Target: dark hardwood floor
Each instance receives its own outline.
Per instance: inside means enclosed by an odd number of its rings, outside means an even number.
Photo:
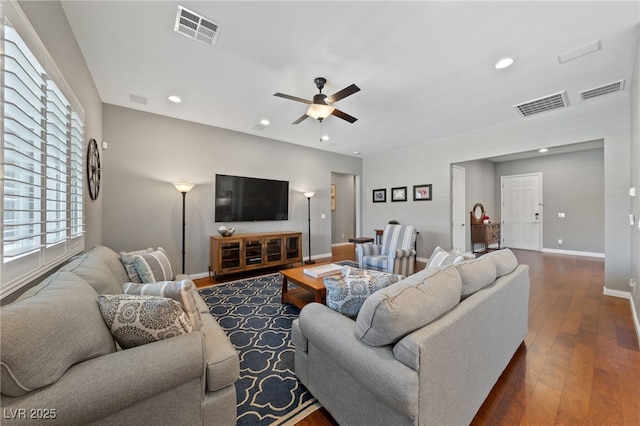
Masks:
[[[628,300],[603,295],[604,263],[603,259],[514,250],[519,262],[530,265],[531,288],[529,308],[529,331],[525,340],[496,384],[473,420],[472,425],[640,425],[640,352]],[[326,410],[320,409],[298,423],[299,426],[324,426],[337,424]],[[355,258],[352,245],[334,247],[332,261]],[[197,286],[210,285],[214,282],[209,279],[198,280]],[[422,269],[424,265],[418,264],[417,269]]]

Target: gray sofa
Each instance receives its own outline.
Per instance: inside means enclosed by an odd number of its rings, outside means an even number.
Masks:
[[[125,425],[142,424],[167,425],[236,425],[236,396],[235,383],[239,376],[239,359],[236,351],[195,290],[195,286],[185,285],[186,292],[193,294],[200,328],[187,333],[123,350],[119,348],[103,319],[97,301],[98,295],[123,293],[122,284],[130,280],[119,254],[106,247],[97,247],[71,261],[13,302],[0,309],[1,344],[0,348],[3,424],[61,424],[68,425],[101,424]]]
[[[372,294],[364,302],[355,321],[318,303],[306,305],[293,325],[292,336],[295,346],[295,367],[297,377],[341,425],[460,425],[469,424],[527,334],[529,287],[528,265],[519,265],[512,251],[505,249],[476,259],[442,267],[423,270]]]

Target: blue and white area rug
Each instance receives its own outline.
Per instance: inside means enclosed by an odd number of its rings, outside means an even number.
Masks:
[[[237,425],[285,425],[294,424],[319,408],[320,404],[297,379],[294,373],[294,358],[295,348],[290,338],[292,321],[298,317],[299,309],[290,305],[282,305],[281,300],[282,275],[275,273],[248,279],[235,281],[200,289],[200,293],[210,308],[212,314],[223,328],[240,355],[240,377],[236,384],[238,407],[238,416]]]

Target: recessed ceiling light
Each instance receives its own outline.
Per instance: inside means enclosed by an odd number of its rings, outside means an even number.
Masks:
[[[175,95],[172,95],[168,97],[168,100],[175,103],[179,103],[183,101],[181,99],[180,97]]]
[[[321,141],[328,141],[330,139],[328,135],[325,135],[321,136]]]
[[[266,126],[270,125],[270,121],[267,119],[262,119],[260,122],[261,125]]]
[[[354,155],[360,155],[360,152],[358,151],[354,151]]]
[[[495,68],[498,69],[503,69],[508,67],[513,64],[514,60],[515,59],[508,57],[506,57],[501,59],[495,64]]]
[[[537,152],[542,153],[548,152],[548,149],[546,148],[541,148],[543,149],[538,149],[540,150]]]

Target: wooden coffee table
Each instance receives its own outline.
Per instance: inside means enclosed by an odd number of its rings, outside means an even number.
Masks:
[[[326,295],[326,289],[321,278],[314,278],[302,272],[309,266],[303,266],[301,267],[293,268],[279,271],[283,275],[282,296],[282,303],[289,303],[300,308],[311,302],[325,303]],[[296,284],[299,288],[289,289],[289,283]]]

